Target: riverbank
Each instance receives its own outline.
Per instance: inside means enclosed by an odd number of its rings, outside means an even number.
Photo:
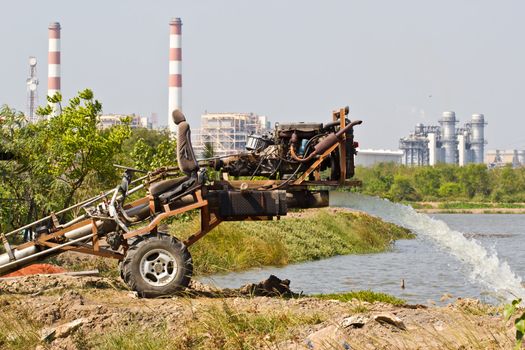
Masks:
[[[407,202],[407,204],[413,207],[417,211],[423,213],[440,213],[447,214],[445,213],[468,214],[525,214],[525,203],[501,203],[479,202],[466,202],[448,201],[432,202],[426,201],[424,202]]]
[[[293,212],[280,220],[268,221],[224,222],[189,249],[193,257],[196,274],[203,274],[244,270],[249,268],[265,266],[280,266],[307,261],[317,260],[338,255],[376,253],[388,251],[395,240],[415,238],[410,231],[367,214],[339,208],[325,208],[321,209],[310,209]],[[198,223],[194,220],[192,230],[186,230],[187,234],[196,230]],[[178,227],[173,225],[170,232],[176,235]]]
[[[293,212],[280,220],[266,221],[224,222],[190,248],[194,264],[194,275],[200,275],[245,270],[250,268],[266,266],[283,266],[289,264],[322,259],[338,255],[388,252],[395,240],[402,239],[410,239],[416,237],[410,231],[367,214],[341,208],[324,208],[322,209],[309,209]],[[98,269],[106,276],[118,276],[117,262],[108,259],[96,258],[85,255],[66,253],[53,258],[50,262],[64,267],[69,270],[81,270]],[[198,217],[191,217],[171,223],[168,231],[176,237],[184,238],[198,230],[199,224]]]
[[[311,297],[289,298],[250,296],[223,291],[200,285],[195,286],[192,294],[164,299],[138,299],[124,287],[118,279],[111,278],[50,276],[27,276],[15,281],[0,281],[0,348],[9,350],[30,349],[125,349],[302,349],[360,349],[383,348],[408,349],[422,348],[429,349],[512,349],[514,332],[511,322],[505,322],[501,315],[501,308],[485,305],[476,300],[459,299],[444,307],[438,307],[366,301],[357,292],[351,300],[329,295],[327,300]]]

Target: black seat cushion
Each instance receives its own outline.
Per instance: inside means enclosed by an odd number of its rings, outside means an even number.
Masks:
[[[190,126],[186,121],[183,121],[178,124],[177,152],[177,157],[178,165],[181,171],[187,175],[189,175],[197,171],[199,168],[194,152],[191,141],[191,137]]]
[[[150,185],[149,190],[150,194],[155,197],[157,197],[161,194],[175,188],[181,184],[189,179],[189,177],[185,176],[177,178],[159,181],[154,183]]]

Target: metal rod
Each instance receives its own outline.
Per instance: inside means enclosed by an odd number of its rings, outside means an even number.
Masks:
[[[115,189],[111,189],[113,190],[109,190],[102,194],[88,199],[55,213],[55,215],[58,215],[78,207],[89,204],[98,200],[99,200],[115,191]],[[39,223],[43,222],[51,218],[51,216],[47,216],[31,223],[16,229],[4,235],[8,237],[25,229],[32,227]],[[146,175],[131,181],[130,185],[143,180],[149,176]],[[134,192],[129,191],[132,193]]]

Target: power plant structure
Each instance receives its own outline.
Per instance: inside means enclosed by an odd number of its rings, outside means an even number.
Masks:
[[[525,150],[511,149],[509,150],[487,150],[485,158],[485,162],[489,168],[495,168],[502,167],[510,165],[514,168],[525,167]]]
[[[36,69],[37,61],[36,57],[31,56],[29,59],[29,76],[26,80],[27,90],[27,117],[29,122],[36,122],[37,118],[35,114],[36,109],[38,105],[38,97],[37,90],[39,82],[37,75]]]
[[[442,118],[439,121],[439,126],[435,125],[429,125],[417,124],[413,133],[406,137],[400,139],[400,148],[403,152],[403,156],[402,163],[408,166],[415,166],[436,165],[437,163],[454,164],[461,166],[470,163],[484,163],[484,147],[486,143],[484,136],[484,128],[486,124],[483,114],[473,114],[470,121],[460,128],[455,127],[458,123],[455,112],[451,111],[447,111],[442,114]]]
[[[211,147],[215,156],[220,157],[238,153],[246,150],[247,141],[249,136],[254,135],[260,137],[270,131],[271,124],[268,120],[266,116],[260,116],[254,113],[204,113],[201,117],[201,129],[197,129],[193,136],[193,143],[196,154],[203,156],[206,149]]]
[[[48,53],[48,91],[47,96],[50,97],[61,91],[61,76],[60,72],[61,58],[60,42],[61,36],[61,28],[60,23],[54,22],[49,25],[48,30],[48,41],[49,46]],[[53,114],[57,114],[59,106],[56,104],[50,104],[54,110]]]
[[[124,120],[128,119],[128,124],[131,129],[144,128],[148,129],[152,129],[152,123],[148,119],[148,117],[134,114],[129,115],[119,114],[104,114],[99,116],[100,121],[98,126],[102,129],[110,128],[112,126],[124,124]]]
[[[377,164],[382,163],[390,163],[401,164],[403,157],[403,151],[399,150],[375,149],[365,149],[357,148],[358,156],[359,157],[355,157],[355,165],[365,167],[371,167]]]
[[[182,37],[181,39],[182,22],[180,18],[173,18],[169,24],[170,29],[169,44],[169,78],[168,82],[169,90],[168,113],[168,128],[173,135],[177,135],[177,127],[172,118],[172,112],[176,109],[182,110]]]

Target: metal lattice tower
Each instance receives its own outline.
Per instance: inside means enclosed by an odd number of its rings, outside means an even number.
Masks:
[[[39,82],[37,77],[36,68],[37,62],[36,57],[31,56],[29,59],[29,76],[26,81],[27,89],[27,117],[30,122],[37,122],[37,117],[35,113],[36,108],[38,105],[38,97],[37,90]]]

